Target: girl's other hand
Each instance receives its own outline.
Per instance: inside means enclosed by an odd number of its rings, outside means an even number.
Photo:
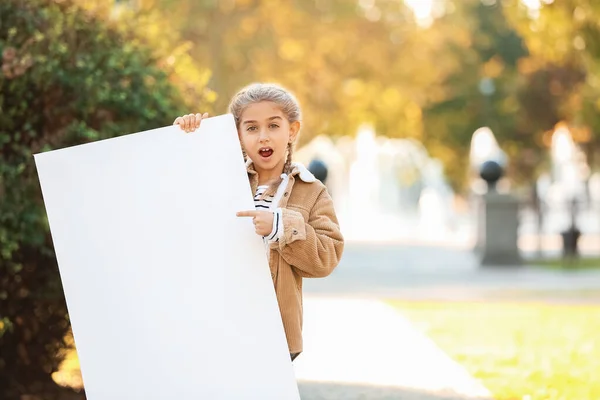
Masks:
[[[199,128],[201,123],[202,119],[208,118],[208,113],[201,114],[200,112],[195,114],[189,114],[176,118],[173,125],[179,125],[181,129],[187,132],[192,132]]]

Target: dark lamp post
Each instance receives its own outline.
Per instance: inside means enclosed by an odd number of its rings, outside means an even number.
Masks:
[[[309,163],[308,168],[308,170],[319,180],[323,183],[326,181],[328,173],[328,169],[325,163],[322,161],[318,159],[314,159]]]
[[[480,177],[487,182],[488,186],[488,190],[491,192],[495,192],[497,183],[502,177],[504,173],[503,169],[498,162],[494,161],[487,161],[481,164],[480,171]]]

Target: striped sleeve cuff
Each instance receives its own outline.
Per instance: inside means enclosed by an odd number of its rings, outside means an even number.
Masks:
[[[271,233],[267,237],[268,243],[274,243],[278,242],[280,237],[283,232],[283,223],[282,212],[281,208],[277,208],[274,212],[273,225]]]

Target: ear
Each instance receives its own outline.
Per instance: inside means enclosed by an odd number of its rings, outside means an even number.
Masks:
[[[290,141],[293,142],[295,141],[298,134],[300,130],[301,125],[299,121],[296,121],[290,124]]]

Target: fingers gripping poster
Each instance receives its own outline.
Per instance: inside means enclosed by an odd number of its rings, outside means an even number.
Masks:
[[[299,396],[262,240],[255,234],[251,218],[236,218],[236,212],[253,209],[254,205],[233,118],[230,114],[204,120],[197,132],[187,133],[174,126],[137,133],[34,155],[76,344],[88,400],[247,399],[298,400]]]

